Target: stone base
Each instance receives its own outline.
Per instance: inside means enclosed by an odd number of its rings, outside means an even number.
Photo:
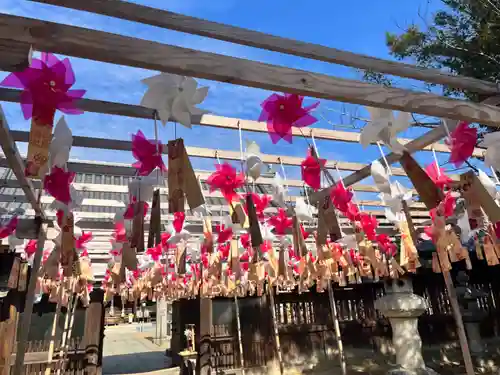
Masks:
[[[411,370],[400,367],[389,370],[386,375],[439,375],[436,371],[432,369],[427,367],[420,369],[415,370]]]

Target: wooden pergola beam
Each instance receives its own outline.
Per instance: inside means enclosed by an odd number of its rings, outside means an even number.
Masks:
[[[123,140],[100,138],[77,136],[73,136],[73,146],[78,147],[108,150],[129,151],[132,149],[132,142]],[[214,159],[218,157],[219,159],[235,161],[240,161],[241,156],[239,151],[221,150],[189,146],[185,148],[190,158],[191,157]],[[262,161],[268,164],[282,164],[288,166],[300,166],[304,158],[291,156],[280,155],[260,154]],[[371,167],[362,163],[335,161],[327,161],[325,165],[327,169],[332,169],[337,168],[343,171],[360,171]],[[30,133],[22,131],[11,131],[12,137],[16,142],[28,142]],[[391,168],[393,175],[406,177],[406,172],[401,168]],[[452,179],[459,180],[459,175],[449,175]],[[162,153],[167,154],[167,150],[165,148]]]
[[[206,79],[275,91],[281,91],[324,99],[415,113],[444,118],[475,122],[495,127],[500,126],[500,109],[491,106],[444,97],[432,94],[382,86],[359,81],[342,79],[320,74],[216,54],[210,53],[78,27],[9,15],[0,15],[0,38],[32,44],[34,49],[56,53],[98,61]]]
[[[106,0],[30,0],[36,2],[50,4],[112,17],[211,38],[234,43],[312,59],[367,70],[423,81],[484,94],[497,94],[499,90],[496,83],[469,77],[458,76],[452,75],[440,70],[423,68],[408,64],[371,57],[324,46],[267,34],[260,32],[209,21],[119,0],[110,1]]]
[[[82,99],[77,101],[77,106],[86,112],[117,115],[135,118],[153,119],[153,110],[140,106],[113,102],[89,99]],[[261,122],[206,114],[204,115],[192,115],[191,120],[192,124],[196,124],[206,127],[211,127],[219,129],[238,130],[238,122],[242,131],[262,133],[268,133],[267,123]],[[302,137],[311,138],[313,135],[316,140],[327,140],[354,143],[359,143],[360,134],[355,132],[342,131],[311,127],[302,131],[294,127],[292,130],[292,134],[297,137]],[[0,88],[0,101],[13,102],[19,102],[21,91],[7,88]],[[450,153],[449,147],[442,143],[434,143],[423,148],[426,152],[432,150],[443,153]],[[476,146],[472,156],[483,159],[485,150]],[[413,139],[402,138],[398,138],[399,142],[404,145],[410,143]]]
[[[31,46],[27,43],[19,42],[15,42],[8,40],[0,39],[0,70],[12,72],[19,71],[23,70],[29,66],[29,55]]]
[[[8,165],[12,170],[15,175],[17,180],[27,199],[34,211],[41,219],[45,219],[45,216],[37,197],[31,180],[27,179],[24,172],[25,168],[24,162],[17,148],[15,141],[12,137],[5,115],[0,104],[0,143]]]

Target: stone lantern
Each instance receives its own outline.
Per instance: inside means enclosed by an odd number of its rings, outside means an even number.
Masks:
[[[389,280],[385,285],[386,292],[385,296],[375,301],[375,308],[381,312],[390,322],[393,334],[393,344],[396,354],[396,362],[398,367],[389,371],[390,374],[437,374],[434,370],[426,367],[422,355],[422,343],[420,335],[418,331],[418,317],[424,313],[427,308],[427,304],[424,298],[413,293],[411,279],[407,277],[395,280]]]

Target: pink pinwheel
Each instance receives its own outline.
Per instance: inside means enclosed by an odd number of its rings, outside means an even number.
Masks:
[[[183,212],[175,212],[174,215],[173,226],[176,233],[180,233],[182,230],[184,226],[185,217],[185,213]]]
[[[131,202],[127,206],[125,211],[123,215],[124,219],[130,220],[134,218],[135,212],[135,206],[137,202],[137,198],[136,197],[132,197]],[[143,202],[144,204],[143,214],[145,217],[147,213],[149,208],[149,204],[147,202]]]
[[[16,228],[17,228],[18,220],[17,216],[13,216],[4,226],[0,226],[0,239],[6,238],[15,232]]]
[[[27,259],[28,259],[34,255],[37,249],[37,240],[29,240],[27,244],[25,246],[24,250],[26,258]]]
[[[360,219],[360,214],[359,207],[355,204],[353,202],[349,202],[347,205],[347,210],[344,212],[342,213],[351,221],[359,221]]]
[[[118,243],[122,242],[126,242],[128,241],[126,233],[126,230],[123,222],[118,222],[115,224],[115,228],[113,234],[113,239]]]
[[[260,221],[265,220],[264,211],[272,200],[272,197],[267,195],[263,195],[259,196],[258,194],[252,192],[247,194],[252,196],[252,200],[256,209],[257,217]],[[246,214],[248,215],[247,205],[244,205],[244,209]]]
[[[314,109],[318,107],[319,101],[310,106],[302,107],[304,97],[294,94],[287,94],[281,95],[277,94],[273,94],[261,104],[262,111],[258,121],[266,121],[269,134],[273,143],[276,144],[280,139],[284,139],[287,143],[292,143],[292,127],[305,127],[313,124],[318,120],[309,113]]]
[[[165,232],[161,234],[161,244],[164,251],[168,251],[170,249],[175,249],[177,248],[177,244],[169,243],[168,241],[172,236],[172,234],[167,232]]]
[[[286,230],[292,226],[293,220],[287,216],[286,212],[283,208],[279,208],[278,213],[278,214],[269,218],[268,223],[275,228],[275,233],[279,235],[284,235],[286,234]]]
[[[40,118],[42,124],[52,124],[55,110],[57,109],[67,114],[80,114],[84,112],[75,106],[75,100],[83,97],[85,90],[69,90],[76,81],[69,59],[59,60],[55,55],[48,53],[41,53],[41,59],[32,59],[31,65],[22,72],[14,72],[7,76],[0,84],[2,86],[20,89],[24,89],[21,95],[21,106],[25,119],[29,119],[33,116]]]
[[[379,247],[386,255],[394,257],[396,255],[397,251],[397,247],[391,240],[388,235],[384,234],[378,234],[376,238],[376,239],[378,243]]]
[[[219,252],[222,259],[226,259],[229,257],[230,247],[230,243],[228,242],[224,243],[219,243],[217,247],[218,252]]]
[[[93,236],[91,232],[86,232],[82,231],[82,233],[79,237],[75,239],[75,248],[78,250],[85,251],[86,249],[86,244],[92,240],[93,238]]]
[[[302,235],[305,241],[310,235],[310,233],[306,231],[302,224],[300,224],[300,227],[299,227],[301,231]]]
[[[437,215],[443,216],[446,218],[450,217],[454,214],[456,205],[456,197],[452,196],[451,192],[448,192],[438,206],[438,207],[431,209],[429,213],[433,221],[435,220]]]
[[[161,244],[160,244],[155,247],[147,249],[146,254],[148,254],[151,258],[153,261],[157,262],[159,261],[162,254],[162,248]]]
[[[46,192],[56,199],[56,200],[65,204],[69,204],[71,201],[70,185],[75,177],[75,173],[66,171],[63,169],[58,167],[54,167],[50,174],[46,175],[44,181],[44,188]]]
[[[221,164],[216,164],[216,171],[210,175],[206,182],[210,187],[210,193],[216,190],[220,190],[222,194],[228,202],[231,202],[238,198],[238,195],[235,190],[242,187],[245,182],[245,178],[243,173],[238,173],[231,165],[227,163]]]
[[[326,159],[318,159],[313,156],[310,150],[307,157],[301,164],[301,168],[302,180],[309,186],[316,191],[321,188],[321,170],[325,167],[326,163]]]
[[[373,216],[365,213],[361,213],[360,216],[360,223],[364,233],[365,233],[367,239],[373,242],[376,238],[376,228],[378,227],[378,223],[377,218]]]
[[[163,173],[167,170],[162,159],[163,146],[160,141],[151,141],[147,140],[141,130],[138,130],[137,134],[132,135],[132,153],[137,162],[132,165],[133,167],[137,169],[140,176],[148,176],[155,168],[159,168]]]
[[[215,231],[218,235],[217,239],[217,243],[224,243],[230,240],[233,236],[233,230],[231,227],[227,227],[223,224],[218,224],[220,225],[216,225]]]
[[[458,125],[454,131],[450,134],[450,138],[445,139],[445,143],[450,147],[451,151],[449,161],[454,164],[457,168],[461,166],[466,160],[472,156],[477,140],[477,128],[471,128],[469,123],[461,121]]]
[[[348,208],[348,204],[351,200],[353,196],[351,189],[346,189],[342,183],[337,183],[337,185],[331,189],[330,195],[332,203],[337,209],[343,213],[347,212]]]
[[[245,233],[240,236],[240,242],[243,248],[248,250],[249,249],[252,247],[251,242],[250,235],[249,233]]]
[[[425,170],[428,175],[439,189],[444,189],[445,186],[449,186],[454,181],[446,175],[443,169],[439,167],[439,165],[435,162],[433,163],[428,165],[425,169]]]

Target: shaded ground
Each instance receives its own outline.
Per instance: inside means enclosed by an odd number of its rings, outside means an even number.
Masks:
[[[154,336],[154,327],[151,325],[145,325],[142,333],[139,325],[124,325],[116,326],[106,327],[105,332],[103,359],[103,375],[134,374],[158,374],[178,373],[178,369],[171,369],[167,370],[170,366],[170,359],[165,356],[165,349],[151,342],[147,337]]]

